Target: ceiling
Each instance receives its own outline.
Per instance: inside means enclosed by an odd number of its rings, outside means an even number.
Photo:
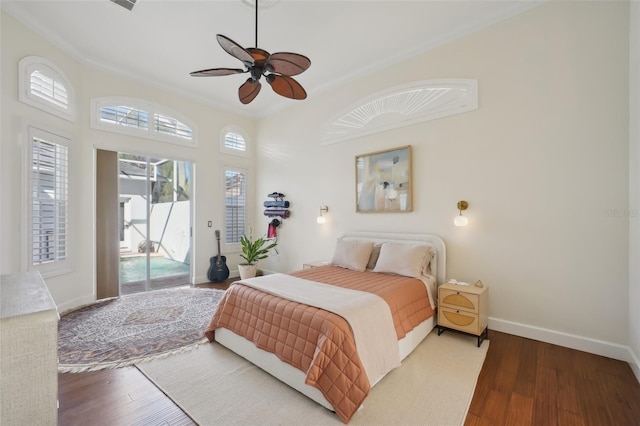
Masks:
[[[226,53],[216,41],[216,34],[223,34],[245,47],[255,47],[255,8],[243,0],[138,0],[132,12],[108,0],[63,1],[59,0],[1,0],[2,9],[83,63],[170,90],[230,111],[250,116],[265,116],[282,108],[304,101],[287,99],[275,94],[263,79],[263,90],[250,105],[242,105],[238,99],[238,87],[248,78],[247,74],[218,77],[195,78],[188,75],[191,71],[220,67],[243,68],[241,62]],[[260,4],[257,46],[270,52],[285,51],[303,54],[311,59],[311,68],[295,77],[305,88],[309,98],[339,83],[357,78],[533,7],[541,2],[517,1],[448,0],[440,1],[388,1],[270,0]]]

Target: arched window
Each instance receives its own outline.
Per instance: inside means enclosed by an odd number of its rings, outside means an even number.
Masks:
[[[220,148],[221,152],[234,155],[248,156],[248,146],[247,141],[242,131],[235,127],[230,126],[223,129],[221,133]]]
[[[61,70],[55,64],[41,57],[30,56],[22,59],[19,63],[19,97],[20,101],[69,121],[75,121],[75,94],[72,86]]]
[[[92,98],[91,117],[91,127],[102,130],[147,138],[177,144],[196,147],[197,143],[195,125],[189,120],[167,107],[140,99],[123,97]]]

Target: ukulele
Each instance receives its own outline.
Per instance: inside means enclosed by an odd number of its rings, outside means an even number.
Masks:
[[[220,254],[220,231],[216,229],[215,233],[217,240],[218,255],[210,258],[210,267],[207,274],[208,279],[212,282],[221,282],[226,280],[229,276],[229,269],[226,263],[226,257]]]

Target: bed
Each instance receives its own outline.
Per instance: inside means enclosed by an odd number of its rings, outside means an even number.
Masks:
[[[216,341],[337,414],[346,424],[360,407],[371,389],[382,377],[401,363],[435,327],[437,286],[445,281],[445,245],[438,236],[427,234],[402,234],[355,232],[345,234],[338,238],[331,262],[327,265],[292,272],[288,274],[273,274],[235,282],[224,294],[205,333],[210,341]]]

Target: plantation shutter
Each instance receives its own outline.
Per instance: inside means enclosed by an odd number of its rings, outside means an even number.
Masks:
[[[63,83],[47,75],[40,71],[36,70],[30,75],[30,90],[31,94],[51,103],[63,109],[68,109],[68,96],[67,91]]]
[[[38,129],[31,129],[31,153],[32,173],[31,177],[32,199],[32,224],[31,257],[32,265],[36,265],[65,260],[67,256],[68,208],[68,147],[58,142],[66,139]]]
[[[224,139],[224,148],[236,151],[245,152],[246,150],[246,142],[243,136],[237,133],[231,132],[226,132]]]
[[[245,230],[246,204],[246,172],[238,169],[230,169],[228,168],[224,170],[225,176],[225,240],[227,244],[231,244],[240,243],[240,239]]]

